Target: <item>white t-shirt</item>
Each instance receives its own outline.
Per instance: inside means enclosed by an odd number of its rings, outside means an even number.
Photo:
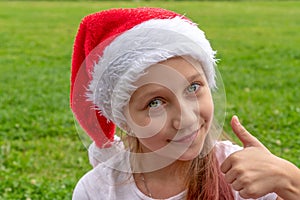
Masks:
[[[90,161],[94,168],[82,177],[76,186],[73,195],[73,200],[153,200],[153,198],[148,197],[140,191],[136,185],[132,175],[130,173],[118,171],[112,168],[112,165],[126,165],[129,161],[127,154],[118,154],[123,148],[122,142],[114,144],[111,148],[101,149],[97,148],[93,143],[89,149],[89,155]],[[216,156],[221,164],[231,153],[242,149],[242,148],[227,141],[223,141],[216,144]],[[176,195],[165,200],[184,200],[186,195],[186,190]],[[276,200],[277,196],[274,192],[258,199],[259,200]],[[239,195],[237,191],[232,191],[236,200],[244,200]],[[117,154],[118,156],[111,158]],[[113,163],[109,161],[114,160]]]

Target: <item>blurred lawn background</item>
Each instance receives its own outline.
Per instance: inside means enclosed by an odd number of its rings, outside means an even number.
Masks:
[[[79,178],[91,168],[87,158],[87,151],[78,137],[72,114],[69,108],[69,76],[73,41],[81,18],[90,13],[114,7],[127,7],[148,6],[163,7],[186,15],[198,24],[205,31],[220,59],[219,66],[227,92],[227,113],[225,123],[225,131],[231,133],[229,122],[232,115],[237,114],[247,129],[257,137],[275,154],[291,161],[300,167],[300,106],[299,102],[300,62],[300,2],[292,1],[253,2],[249,1],[233,2],[216,2],[176,1],[164,3],[157,1],[121,2],[117,1],[105,2],[61,2],[0,1],[0,199],[71,199],[72,191]]]

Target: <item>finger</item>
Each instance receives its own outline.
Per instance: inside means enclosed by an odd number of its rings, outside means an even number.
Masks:
[[[235,180],[231,185],[234,190],[237,191],[241,191],[243,188],[242,184],[240,184],[238,180]]]
[[[233,164],[229,161],[231,160],[225,159],[225,161],[221,164],[220,168],[223,173],[225,174],[231,169],[232,165]]]
[[[248,187],[246,187],[242,188],[240,191],[239,189],[239,194],[242,198],[247,199],[256,199],[260,197],[265,195],[265,194]]]
[[[225,177],[226,182],[230,184],[232,184],[237,178],[239,174],[236,170],[234,170],[231,168],[230,170],[226,172]]]
[[[260,143],[258,139],[249,133],[242,125],[239,121],[238,117],[237,116],[233,116],[231,122],[231,126],[233,131],[242,143],[245,148],[248,147],[264,147],[262,143]]]

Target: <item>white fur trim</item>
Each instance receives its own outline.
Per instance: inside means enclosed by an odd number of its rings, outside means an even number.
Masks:
[[[99,109],[104,116],[115,123],[119,126],[126,120],[123,114],[123,108],[128,102],[132,92],[136,89],[132,83],[139,79],[144,73],[147,68],[152,65],[175,56],[179,56],[188,55],[201,62],[204,71],[209,84],[210,88],[215,88],[215,66],[216,62],[215,57],[215,53],[212,49],[209,42],[206,38],[204,32],[199,29],[196,25],[186,20],[179,17],[169,19],[153,19],[142,23],[123,33],[113,40],[105,49],[102,57],[99,58],[99,62],[95,64],[91,82],[88,89],[88,97]]]

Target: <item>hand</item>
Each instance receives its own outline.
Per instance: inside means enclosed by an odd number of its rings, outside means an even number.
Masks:
[[[231,125],[234,132],[244,146],[243,150],[236,152],[232,154],[223,162],[221,166],[221,170],[225,175],[225,180],[232,185],[233,189],[239,192],[240,196],[244,198],[258,198],[275,191],[282,178],[281,176],[283,168],[278,164],[282,162],[281,159],[275,156],[256,138],[249,133],[239,122],[238,118],[234,116],[231,121]]]

